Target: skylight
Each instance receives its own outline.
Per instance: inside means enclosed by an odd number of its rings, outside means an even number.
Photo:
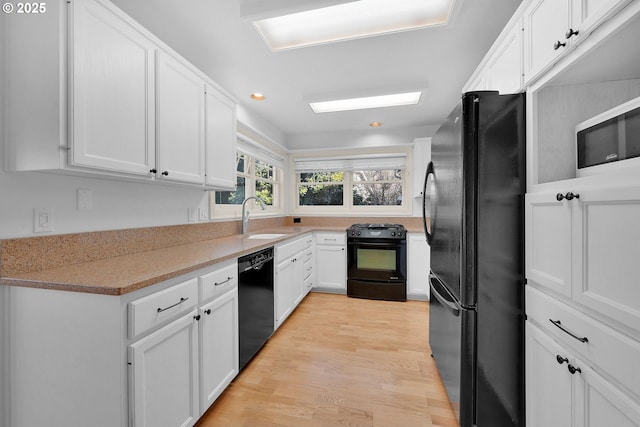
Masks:
[[[315,113],[322,113],[375,108],[418,104],[422,93],[420,92],[408,92],[403,93],[384,95],[346,99],[326,101],[316,102],[310,102],[309,105]]]
[[[455,0],[359,0],[333,6],[264,19],[253,23],[271,50],[276,51],[384,34],[447,24],[454,4]]]

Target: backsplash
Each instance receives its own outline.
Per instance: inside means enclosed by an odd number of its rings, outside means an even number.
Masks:
[[[383,223],[402,224],[408,229],[414,230],[423,228],[422,217],[369,217],[365,216],[361,217],[313,217],[303,216],[300,223],[293,223],[293,217],[286,217],[285,225],[306,226],[344,226],[346,228],[353,224],[360,223]]]
[[[194,242],[213,239],[241,233],[241,221],[230,221],[116,230],[43,236],[0,240],[0,275],[5,277],[21,273],[40,270],[152,250]],[[250,231],[282,226],[288,224],[285,217],[259,219],[254,217],[250,224]]]
[[[103,231],[20,238],[0,240],[0,276],[7,277],[17,274],[108,258],[223,237],[241,233],[241,222],[237,220],[229,221]],[[422,219],[418,217],[301,217],[301,223],[293,223],[293,217],[278,217],[276,218],[253,218],[250,224],[250,232],[285,226],[342,226],[347,227],[355,223],[399,223],[412,230],[422,229]]]

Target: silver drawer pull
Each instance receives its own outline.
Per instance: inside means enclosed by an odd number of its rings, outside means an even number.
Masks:
[[[183,302],[188,300],[190,298],[186,297],[187,298],[182,297],[181,299],[180,297],[180,301],[172,305],[165,308],[158,308],[157,311],[159,313],[163,312],[172,308],[182,303]]]
[[[325,241],[335,241],[338,239],[336,238],[324,238]]]
[[[575,339],[583,343],[589,342],[587,337],[580,337],[570,331],[564,327],[562,325],[560,320],[555,321],[551,319],[549,319],[549,321],[564,332],[566,333]]]
[[[228,282],[234,278],[232,276],[228,276],[227,279],[221,282],[214,282],[214,286],[218,286]]]

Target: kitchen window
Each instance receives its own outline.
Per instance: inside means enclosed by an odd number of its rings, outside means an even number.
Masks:
[[[402,153],[396,154],[390,153],[377,155],[361,155],[345,157],[319,158],[315,159],[303,158],[295,159],[296,204],[295,209],[296,213],[324,214],[333,212],[343,214],[347,212],[391,214],[403,214],[409,212],[410,207],[403,196],[406,191],[405,171],[406,167],[406,154]]]
[[[236,162],[236,189],[229,191],[215,191],[211,197],[211,209],[213,218],[239,218],[241,214],[241,206],[246,197],[255,196],[261,199],[267,206],[267,214],[283,213],[282,191],[284,174],[283,169],[283,159],[276,154],[260,147],[255,143],[240,138],[237,145]],[[254,211],[252,215],[261,215],[262,211],[252,203],[247,203],[247,209]]]

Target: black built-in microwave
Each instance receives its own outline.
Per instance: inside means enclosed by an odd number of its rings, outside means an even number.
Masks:
[[[628,166],[640,166],[640,96],[630,101],[611,109],[577,125],[576,130],[576,175],[580,177],[609,171]]]

